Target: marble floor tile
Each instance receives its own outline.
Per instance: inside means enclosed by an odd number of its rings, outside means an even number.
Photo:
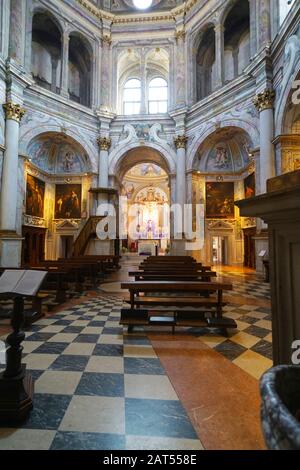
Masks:
[[[35,383],[35,393],[44,393],[64,395],[73,395],[76,389],[83,373],[79,372],[53,371],[48,370],[43,373]]]
[[[273,354],[272,345],[269,341],[261,340],[259,342],[254,345],[251,349],[251,350],[256,352],[267,358],[271,360],[273,359]]]
[[[272,322],[268,320],[262,319],[264,320],[259,320],[256,324],[256,326],[270,330],[272,330]]]
[[[136,374],[149,375],[147,374],[154,375],[164,375],[165,372],[161,365],[160,361],[158,359],[148,358],[140,358],[124,357],[124,368],[125,374]]]
[[[256,379],[260,379],[260,378],[264,372],[273,366],[273,362],[269,359],[264,357],[257,353],[251,350],[247,350],[232,362],[237,365],[245,371]]]
[[[40,331],[42,333],[60,333],[64,328],[64,326],[62,325],[53,325],[53,324],[42,328]]]
[[[203,450],[203,447],[201,443],[198,439],[167,438],[161,437],[155,437],[136,435],[126,435],[125,442],[126,440],[126,450],[178,450],[176,451],[185,450]]]
[[[48,450],[50,447],[55,435],[55,431],[46,430],[40,429],[22,429],[4,428],[0,428],[0,450]]]
[[[103,334],[103,331],[100,337],[99,336],[98,343],[101,344],[110,344],[123,345],[123,335],[115,335]]]
[[[154,350],[150,344],[150,346],[146,345],[133,345],[125,344],[124,347],[124,357],[140,357],[153,358],[157,358],[157,356]]]
[[[126,415],[126,434],[140,434],[146,436],[171,437],[174,438],[176,437],[192,439],[197,439],[197,436],[188,418],[184,409],[179,401],[150,400],[127,398],[125,399]]]
[[[28,369],[46,370],[47,369],[52,365],[55,360],[59,357],[58,354],[40,354],[30,353],[21,361],[25,364],[26,364]]]
[[[240,333],[235,334],[231,337],[231,341],[232,341],[236,343],[249,349],[257,343],[259,342],[259,338],[258,338],[243,331],[239,332]]]
[[[76,389],[75,394],[85,396],[85,395],[94,396],[119,397],[124,397],[124,374],[108,373],[96,373],[84,372]]]
[[[35,350],[35,353],[38,354],[61,354],[66,349],[67,345],[67,343],[59,343],[51,342],[47,342],[45,343],[44,343]]]
[[[87,327],[85,326],[89,325],[90,321],[88,320],[82,320],[78,319],[72,322],[72,326],[80,326]]]
[[[124,362],[122,357],[106,356],[91,356],[85,370],[88,372],[92,372],[113,373],[124,373]]]
[[[44,343],[43,342],[27,341],[23,341],[22,344],[23,349],[23,353],[27,353],[26,354],[33,352],[40,346]]]
[[[78,356],[76,355],[86,356],[90,356],[92,353],[95,347],[95,345],[91,343],[72,343],[66,346],[68,347],[64,350],[63,355],[73,355]],[[76,358],[73,359],[76,360]]]
[[[47,341],[51,342],[59,342],[72,343],[78,335],[76,334],[59,333],[55,335],[51,337],[52,338]]]
[[[80,432],[72,432],[60,431],[56,433],[56,434],[51,446],[51,450],[86,450],[90,451],[95,450],[121,450],[125,449],[125,436],[122,435],[112,434]]]
[[[125,379],[125,398],[143,398],[148,399],[171,400],[178,400],[177,395],[168,377],[167,376],[153,375],[145,375],[125,374],[124,381]]]
[[[123,345],[107,344],[96,344],[95,349],[94,347],[93,355],[104,356],[123,356]]]
[[[233,342],[232,341],[227,339],[225,342],[221,343],[214,348],[214,350],[220,353],[228,359],[232,361],[244,352],[246,349],[245,347]]]
[[[86,334],[99,335],[101,334],[103,329],[102,327],[98,327],[88,326],[89,327],[85,327],[81,332],[81,334],[85,335]],[[97,341],[98,339],[98,335],[96,340]]]
[[[50,369],[52,370],[69,371],[75,371],[80,372],[84,371],[88,361],[88,357],[83,355],[82,356],[76,355],[71,355],[63,354],[65,355],[61,355],[55,359],[51,365]]]
[[[59,428],[60,432],[61,431],[91,432],[121,434],[125,434],[125,402],[124,398],[116,397],[75,396],[74,396],[71,401],[62,421]]]
[[[43,393],[41,394],[35,393],[34,398],[34,406],[30,414],[28,420],[20,427],[29,429],[50,430],[57,430],[63,417],[64,416],[72,397],[67,395],[49,394]]]

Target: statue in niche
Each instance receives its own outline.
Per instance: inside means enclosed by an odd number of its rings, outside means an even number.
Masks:
[[[228,166],[228,158],[227,149],[223,147],[218,147],[216,148],[215,163],[215,167],[220,168],[227,168]]]
[[[74,165],[74,161],[75,157],[73,152],[69,151],[67,152],[66,152],[63,163],[64,167],[64,170],[68,172],[72,171]]]

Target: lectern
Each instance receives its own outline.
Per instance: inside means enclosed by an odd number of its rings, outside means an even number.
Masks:
[[[241,216],[262,218],[268,225],[269,237],[269,262],[271,289],[272,311],[273,359],[275,364],[288,364],[292,363],[293,347],[293,342],[300,339],[300,170],[267,180],[267,193],[235,203],[240,209]]]
[[[32,407],[33,387],[33,383],[31,375],[26,372],[26,366],[22,364],[22,352],[23,348],[21,344],[25,337],[25,333],[21,331],[24,321],[24,297],[32,297],[37,294],[43,281],[48,273],[44,271],[20,270],[6,270],[2,275],[0,279],[0,296],[4,294],[9,295],[14,299],[14,306],[11,320],[11,324],[13,331],[8,336],[6,340],[7,347],[6,352],[6,368],[0,375],[0,422],[5,424],[22,421],[26,419]]]

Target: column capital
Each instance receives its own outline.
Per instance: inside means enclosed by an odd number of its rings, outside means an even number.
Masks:
[[[176,31],[175,32],[175,38],[177,42],[180,40],[185,41],[185,39],[186,33],[184,28],[181,29]]]
[[[273,89],[267,88],[262,92],[258,93],[253,99],[253,103],[258,111],[260,112],[267,109],[273,109],[273,107],[275,96],[275,92]]]
[[[98,145],[101,151],[102,150],[108,151],[110,149],[111,145],[111,139],[107,137],[99,137],[97,140]]]
[[[174,138],[174,142],[176,149],[178,149],[182,148],[186,149],[186,146],[189,138],[184,135],[180,135],[175,137]]]
[[[105,45],[110,46],[112,42],[111,36],[107,34],[104,34],[102,37],[102,41],[103,45]]]
[[[26,111],[24,108],[22,108],[20,104],[15,104],[11,101],[6,102],[8,103],[3,104],[3,107],[5,111],[6,119],[13,120],[20,122]]]

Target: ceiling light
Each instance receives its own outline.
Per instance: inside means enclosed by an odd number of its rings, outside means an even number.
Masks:
[[[135,7],[139,9],[144,10],[148,8],[152,5],[153,1],[154,0],[133,0],[133,3]]]

